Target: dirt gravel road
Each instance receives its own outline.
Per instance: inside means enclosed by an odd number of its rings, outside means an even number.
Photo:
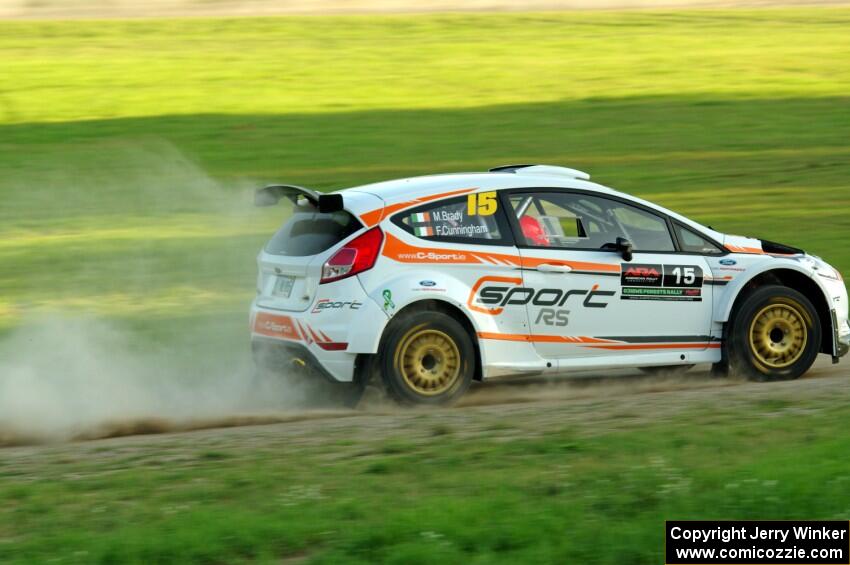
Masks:
[[[591,434],[645,423],[672,421],[693,410],[724,410],[749,404],[778,402],[789,411],[803,411],[850,403],[850,362],[832,366],[824,357],[805,378],[790,382],[762,383],[712,378],[706,370],[694,370],[682,377],[648,377],[629,370],[603,376],[590,373],[569,379],[493,381],[476,386],[458,406],[436,410],[403,409],[390,405],[374,405],[361,410],[311,411],[235,416],[214,421],[177,423],[164,421],[116,422],[90,432],[86,438],[93,441],[2,448],[3,458],[19,459],[72,451],[97,452],[102,448],[133,448],[183,444],[188,447],[217,446],[241,450],[281,442],[323,446],[343,438],[353,441],[397,434],[401,431],[427,435],[439,427],[449,428],[457,435],[474,437],[509,422],[515,433],[531,437],[555,425],[573,424],[579,432]]]

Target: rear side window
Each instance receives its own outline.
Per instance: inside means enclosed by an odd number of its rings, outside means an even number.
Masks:
[[[312,204],[302,199],[293,209],[293,213],[265,246],[265,251],[270,254],[288,256],[305,256],[314,255],[322,252],[350,236],[361,228],[362,224],[352,215],[345,211],[330,213],[320,213]]]
[[[426,240],[497,245],[511,244],[508,236],[509,230],[506,220],[501,210],[496,192],[485,192],[449,199],[426,205],[393,216],[393,222],[409,233]]]

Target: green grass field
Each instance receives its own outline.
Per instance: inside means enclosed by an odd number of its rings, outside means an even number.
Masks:
[[[186,347],[188,355],[246,356],[246,314],[254,289],[256,252],[280,220],[280,210],[251,208],[250,188],[276,180],[329,190],[382,179],[441,171],[479,170],[512,162],[543,162],[585,169],[601,182],[660,203],[722,231],[758,236],[803,247],[850,272],[850,33],[850,9],[561,13],[45,22],[0,22],[0,331],[8,332],[49,311],[108,317],[145,343]],[[673,432],[655,423],[583,439],[561,425],[532,440],[494,429],[472,448],[451,432],[416,443],[377,437],[351,448],[344,435],[310,449],[278,444],[251,452],[211,447],[172,467],[165,446],[141,459],[57,458],[32,467],[0,462],[0,561],[31,562],[58,556],[64,561],[228,562],[303,557],[331,563],[346,558],[403,562],[520,561],[658,563],[663,518],[846,518],[850,503],[844,470],[848,443],[846,410],[833,406],[783,419],[746,418],[751,406],[716,422],[708,408]],[[605,532],[612,519],[622,534],[614,544]]]

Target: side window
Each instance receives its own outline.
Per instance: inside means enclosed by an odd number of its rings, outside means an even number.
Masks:
[[[613,215],[617,218],[620,228],[633,243],[636,250],[655,251],[675,251],[675,246],[673,242],[665,219],[647,211],[621,203],[616,203],[612,209]]]
[[[619,236],[632,241],[635,251],[656,251],[663,252],[674,251],[675,247],[665,219],[655,214],[616,200],[578,193],[548,191],[536,193],[518,194],[511,196],[511,204],[518,221],[525,244],[534,247],[557,247],[581,249],[611,249]]]
[[[393,217],[393,222],[415,236],[429,240],[440,241],[489,244],[493,245],[510,244],[505,217],[499,208],[496,192],[484,192],[437,202],[400,213]]]
[[[680,245],[682,251],[703,254],[724,254],[723,250],[714,244],[698,234],[680,224],[676,223],[675,226]]]

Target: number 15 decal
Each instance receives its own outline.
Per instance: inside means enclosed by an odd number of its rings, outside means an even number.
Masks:
[[[467,210],[468,215],[479,215],[486,216],[493,215],[497,210],[497,197],[496,192],[482,192],[468,195]]]
[[[703,286],[703,272],[701,268],[697,266],[669,265],[664,265],[664,274],[663,287],[675,287],[698,288]]]

